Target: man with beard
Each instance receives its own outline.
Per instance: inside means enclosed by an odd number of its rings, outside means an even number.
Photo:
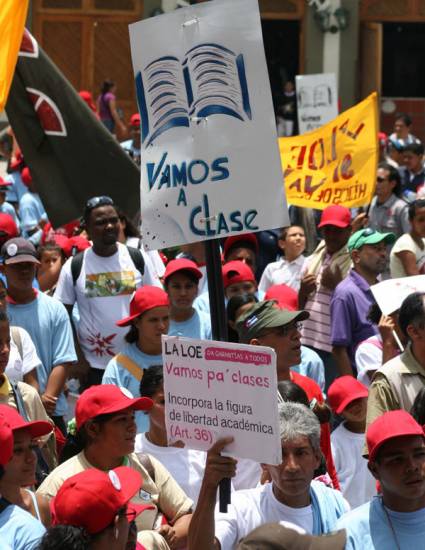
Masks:
[[[386,270],[388,258],[388,245],[394,243],[395,235],[391,233],[381,233],[370,228],[366,228],[356,232],[350,237],[347,245],[353,263],[353,267],[346,278],[336,286],[331,301],[331,339],[334,355],[340,375],[352,375],[355,370],[355,361],[354,357],[357,346],[363,341],[374,335],[377,331],[373,324],[367,320],[369,310],[374,301],[370,286],[378,282],[377,276]]]
[[[77,330],[78,341],[88,366],[87,387],[101,383],[104,370],[110,359],[119,353],[124,344],[125,328],[118,328],[115,323],[117,319],[127,316],[131,296],[143,281],[143,260],[140,250],[131,249],[118,242],[119,226],[119,217],[112,199],[105,195],[88,199],[83,217],[86,230],[93,246],[67,261],[64,265],[58,282],[55,297],[63,303],[71,314],[74,303],[77,303],[80,318]]]

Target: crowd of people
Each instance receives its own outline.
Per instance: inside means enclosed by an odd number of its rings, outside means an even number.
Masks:
[[[168,442],[165,420],[164,380],[161,337],[166,334],[205,340],[213,339],[203,243],[186,244],[177,250],[145,251],[138,226],[107,196],[92,197],[81,208],[81,218],[60,228],[51,227],[22,152],[15,148],[8,159],[8,173],[0,182],[0,541],[3,549],[213,550],[293,548],[322,548],[356,550],[422,548],[425,526],[425,293],[412,292],[388,316],[383,314],[370,288],[383,280],[425,273],[425,208],[423,146],[412,134],[408,115],[398,115],[392,136],[381,136],[381,159],[376,176],[376,193],[369,208],[352,210],[337,204],[309,214],[318,220],[312,228],[301,223],[305,213],[291,206],[291,225],[274,230],[232,236],[222,241],[222,276],[230,342],[271,347],[276,353],[278,407],[282,462],[274,466],[223,454],[232,438],[219,438],[206,453]],[[106,83],[98,100],[100,117],[111,132],[118,123],[113,83]],[[136,113],[130,120],[133,138],[122,144],[136,163],[140,161],[140,117]],[[217,505],[218,487],[223,478],[231,478],[231,503],[226,514]]]

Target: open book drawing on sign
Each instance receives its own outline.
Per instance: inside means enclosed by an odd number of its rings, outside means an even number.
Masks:
[[[141,140],[145,147],[151,144],[160,134],[174,127],[190,127],[191,123],[196,123],[208,116],[218,114],[227,115],[243,121],[252,118],[243,54],[237,55],[226,47],[213,43],[204,43],[191,48],[185,55],[183,62],[174,56],[164,56],[154,60],[136,75],[137,98],[141,117]]]

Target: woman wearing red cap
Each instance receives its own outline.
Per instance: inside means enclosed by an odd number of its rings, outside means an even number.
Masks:
[[[181,258],[170,261],[167,265],[164,276],[164,286],[169,298],[170,304],[170,323],[168,335],[188,337],[198,339],[211,339],[211,323],[210,316],[202,311],[198,311],[193,308],[193,303],[198,294],[198,284],[203,275],[194,262],[190,260]]]
[[[108,364],[103,375],[102,384],[114,384],[127,389],[135,396],[139,396],[139,385],[143,374],[143,370],[158,364],[162,364],[162,349],[161,336],[168,333],[169,323],[169,300],[167,294],[161,288],[145,285],[136,291],[130,303],[130,315],[116,323],[120,327],[129,326],[130,329],[125,338],[126,344],[120,353],[113,358]],[[139,413],[136,417],[138,432],[146,431],[148,424],[147,417]]]
[[[106,384],[91,387],[82,393],[77,402],[74,434],[74,440],[70,434],[66,445],[61,458],[70,457],[53,471],[40,486],[37,492],[51,498],[55,496],[66,479],[78,473],[93,468],[106,471],[122,466],[129,466],[140,473],[143,479],[142,490],[131,500],[135,504],[153,505],[152,509],[144,511],[136,520],[140,542],[150,550],[161,550],[168,549],[166,542],[174,548],[184,547],[191,516],[192,503],[164,467],[155,458],[146,456],[146,460],[140,460],[134,453],[136,430],[134,415],[135,411],[145,411],[151,409],[152,401],[147,398],[132,398],[127,390],[113,385]],[[170,542],[175,540],[176,544]]]
[[[122,466],[105,473],[96,469],[86,470],[66,480],[51,503],[53,525],[44,536],[38,550],[102,550],[106,548],[110,550],[128,550],[132,549],[143,550],[141,545],[136,546],[136,538],[133,534],[131,527],[136,516],[143,511],[144,506],[132,506],[129,502],[141,488],[143,480],[140,473],[126,466]]]
[[[40,522],[50,525],[50,515],[48,501],[40,495],[36,495],[27,488],[35,484],[37,457],[35,450],[37,439],[52,432],[51,423],[44,421],[26,422],[15,409],[6,405],[0,405],[0,423],[7,426],[12,431],[12,440],[5,439],[6,433],[4,429],[0,429],[0,496],[0,539],[7,549],[9,540],[14,543],[9,547],[16,549],[29,549],[36,548],[39,540],[45,531]],[[18,524],[22,522],[26,524],[25,528],[18,528]],[[5,449],[11,450],[5,455]],[[22,513],[18,508],[26,511]],[[10,531],[14,532],[13,538]]]

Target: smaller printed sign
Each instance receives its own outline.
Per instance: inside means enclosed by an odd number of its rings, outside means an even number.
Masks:
[[[334,119],[338,114],[338,107],[337,88],[335,74],[331,73],[323,73],[325,74],[302,75],[296,75],[296,82],[297,106],[299,133],[302,134],[317,129]]]
[[[375,299],[383,314],[388,315],[398,310],[406,297],[415,292],[425,292],[425,275],[419,275],[401,278],[385,280],[370,287],[370,288]]]
[[[225,448],[227,454],[269,464],[280,464],[282,459],[278,412],[276,363],[276,356],[272,348],[168,336],[162,336],[162,350],[164,365],[165,416],[168,440],[170,444],[181,440],[188,448],[207,451],[217,439],[229,436],[234,437],[234,442]]]

